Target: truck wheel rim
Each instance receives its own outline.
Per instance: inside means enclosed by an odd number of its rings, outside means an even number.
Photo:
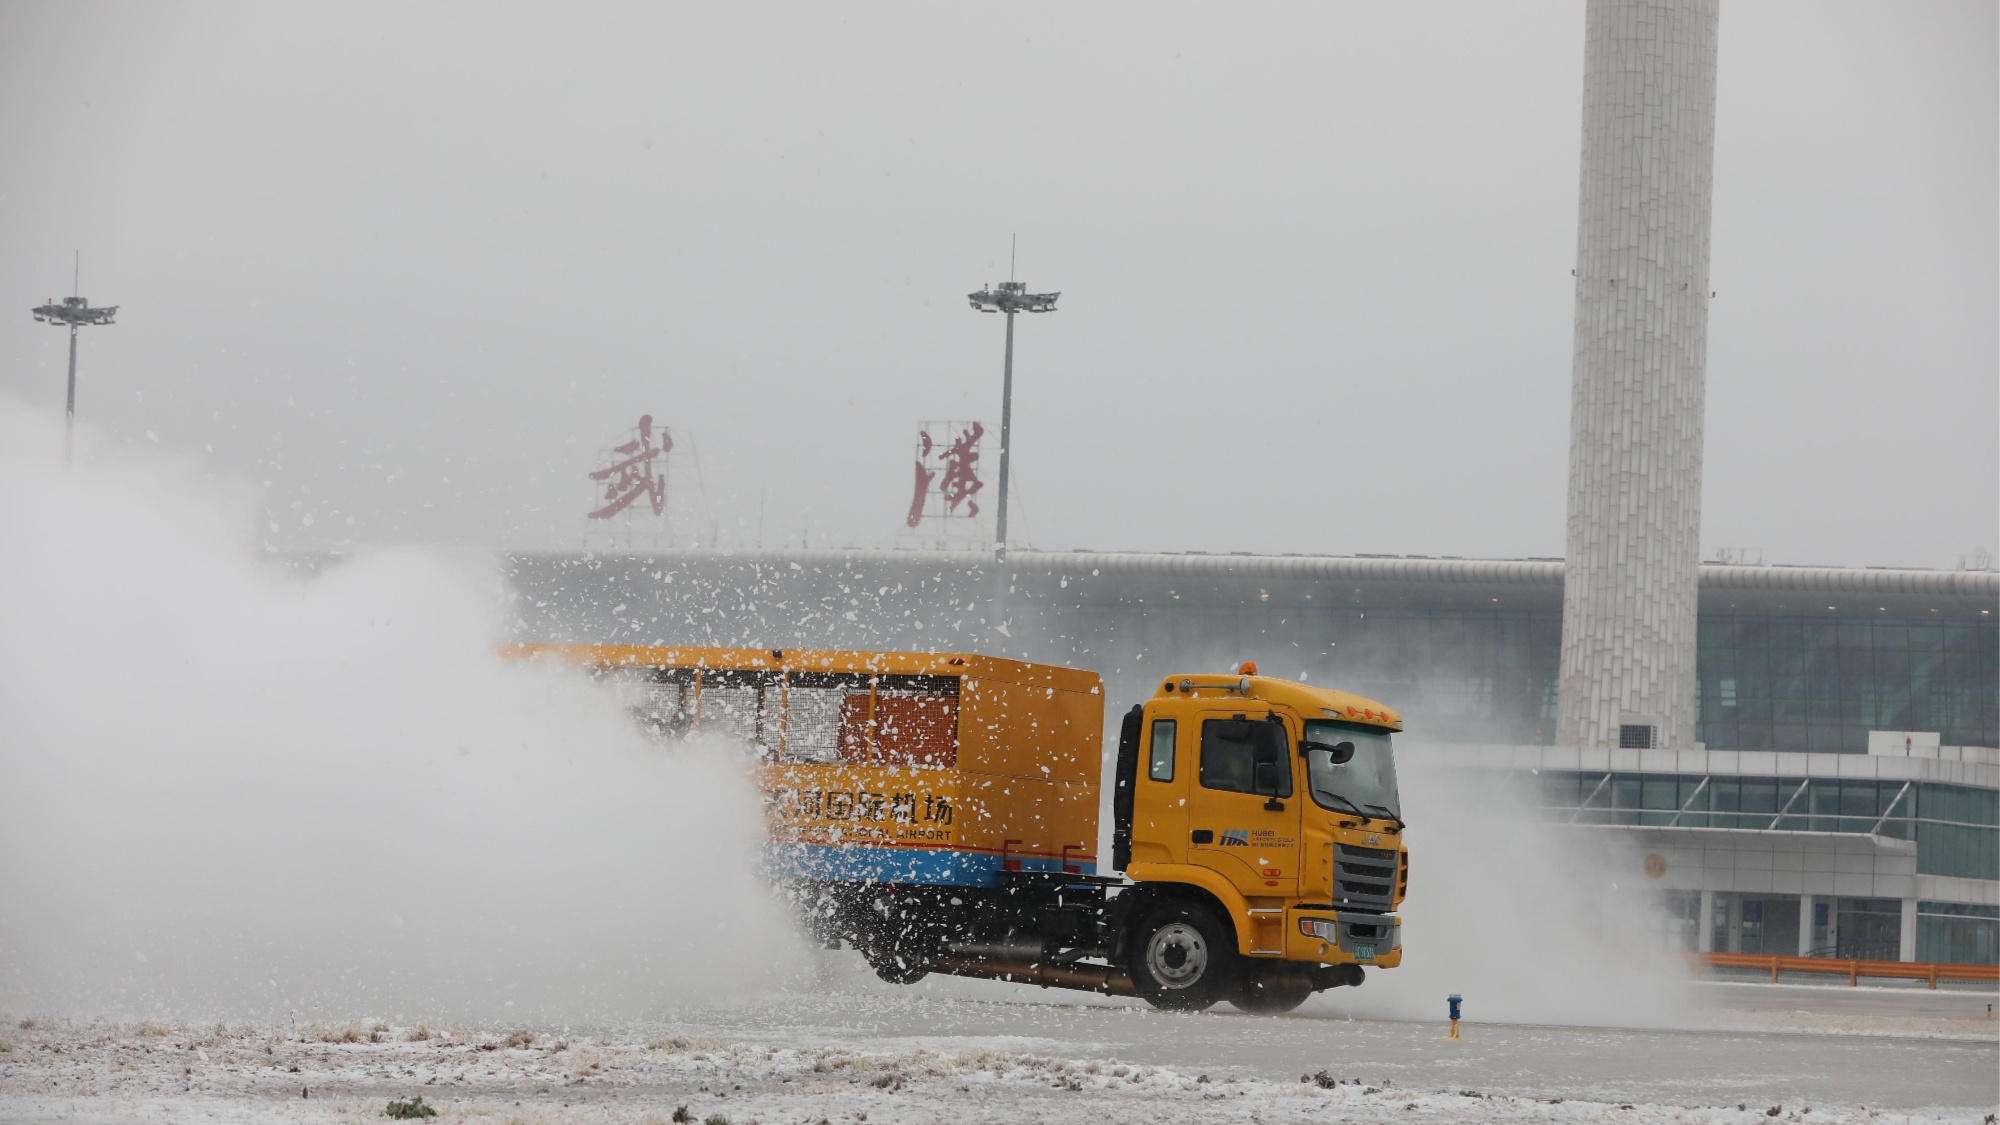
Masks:
[[[1205,974],[1209,958],[1205,940],[1197,929],[1184,923],[1176,922],[1160,928],[1149,939],[1146,950],[1147,967],[1151,976],[1162,985],[1169,988],[1186,988],[1198,982]]]

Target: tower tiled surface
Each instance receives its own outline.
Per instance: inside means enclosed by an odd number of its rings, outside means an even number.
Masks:
[[[1718,0],[1588,0],[1567,532],[1558,740],[1566,745],[1617,746],[1620,721],[1656,723],[1661,746],[1693,747],[1695,726],[1696,619],[1718,18]]]

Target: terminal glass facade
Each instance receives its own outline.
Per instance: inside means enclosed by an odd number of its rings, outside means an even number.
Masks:
[[[1431,608],[1353,608],[1294,603],[1222,607],[1169,604],[1085,606],[1075,627],[1074,656],[1067,645],[1056,655],[1102,671],[1113,699],[1139,698],[1151,694],[1155,673],[1234,666],[1237,661],[1254,657],[1266,673],[1340,688],[1390,704],[1428,741],[1545,744],[1553,740],[1561,635],[1560,610]]]
[[[1917,960],[1944,963],[1973,964],[1993,964],[2000,961],[2000,907],[1923,901],[1918,903]]]
[[[1330,614],[1335,641],[1327,662],[1328,683],[1391,703],[1438,740],[1547,744],[1553,740],[1561,645],[1560,611],[1390,609]]]
[[[1870,834],[1917,841],[1918,873],[1984,879],[2000,878],[2000,791],[1957,786],[1849,779],[1709,776],[1680,774],[1543,771],[1539,774],[1541,805],[1551,816],[1582,824],[1724,828]]]
[[[1865,753],[1869,730],[1936,731],[1945,745],[2000,746],[2000,658],[2000,626],[1990,622],[1929,622],[1912,618],[1811,617],[1767,614],[1703,613],[1698,626],[1699,739],[1711,749]]]
[[[2000,821],[2000,790],[1929,784],[1913,787],[1918,801],[1918,869],[1920,873],[1991,879],[2000,878],[2000,833],[1989,827]]]
[[[1811,950],[1809,955],[1816,955],[1882,961],[1898,959],[1901,921],[1901,902],[1895,899],[1841,897],[1835,900],[1838,942],[1828,948]]]
[[[1502,744],[1552,744],[1560,659],[1561,615],[1558,610],[1399,607],[1359,609],[1260,603],[1241,607],[1124,606],[1086,607],[1078,626],[1097,658],[1144,654],[1144,661],[1109,660],[1127,675],[1150,678],[1156,656],[1176,659],[1185,666],[1257,657],[1271,671],[1349,690],[1396,705],[1425,740]],[[1699,617],[1697,738],[1711,749],[1865,753],[1869,730],[1937,731],[1945,745],[2000,746],[2000,624],[1776,615],[1765,613],[1709,613]]]

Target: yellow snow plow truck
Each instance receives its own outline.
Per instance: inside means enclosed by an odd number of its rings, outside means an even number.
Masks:
[[[583,663],[612,679],[640,721],[661,735],[723,734],[755,747],[768,818],[767,865],[787,891],[808,933],[827,944],[851,943],[885,981],[907,984],[935,972],[1139,996],[1162,1008],[1197,1010],[1224,1000],[1251,1012],[1288,1012],[1317,990],[1362,982],[1363,966],[1396,967],[1402,955],[1397,909],[1406,893],[1408,868],[1391,744],[1401,716],[1381,704],[1345,693],[1262,676],[1248,663],[1233,674],[1171,675],[1122,716],[1115,760],[1109,871],[1103,875],[1096,847],[1105,695],[1095,672],[967,654],[529,645],[519,655]]]

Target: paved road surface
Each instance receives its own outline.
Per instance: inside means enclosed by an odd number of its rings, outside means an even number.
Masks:
[[[1133,1003],[1069,993],[955,980],[900,991],[843,975],[826,990],[732,1008],[681,1014],[690,1031],[736,1039],[966,1048],[984,1045],[1071,1057],[1103,1058],[1283,1080],[1325,1068],[1336,1076],[1424,1092],[1442,1090],[1690,1105],[1814,1104],[1908,1110],[1935,1106],[1988,1107],[2000,1104],[2000,1048],[1993,1039],[1700,1029],[1649,1030],[1469,1024],[1465,1043],[1441,1042],[1441,1025],[1348,1019],[1326,1005],[1281,1018],[1246,1016],[1224,1006],[1198,1015],[1163,1014]],[[1907,1017],[1952,1019],[1961,1032],[1993,996],[1866,989],[1706,984],[1693,986],[1701,1003],[1723,1011],[1859,1016],[1907,1024]]]
[[[1698,1003],[1713,1008],[1737,1011],[1802,1011],[1820,1015],[1864,1015],[1926,1019],[1982,1021],[1995,1018],[1996,992],[1917,987],[1852,987],[1845,985],[1815,985],[1705,982],[1695,987]]]

